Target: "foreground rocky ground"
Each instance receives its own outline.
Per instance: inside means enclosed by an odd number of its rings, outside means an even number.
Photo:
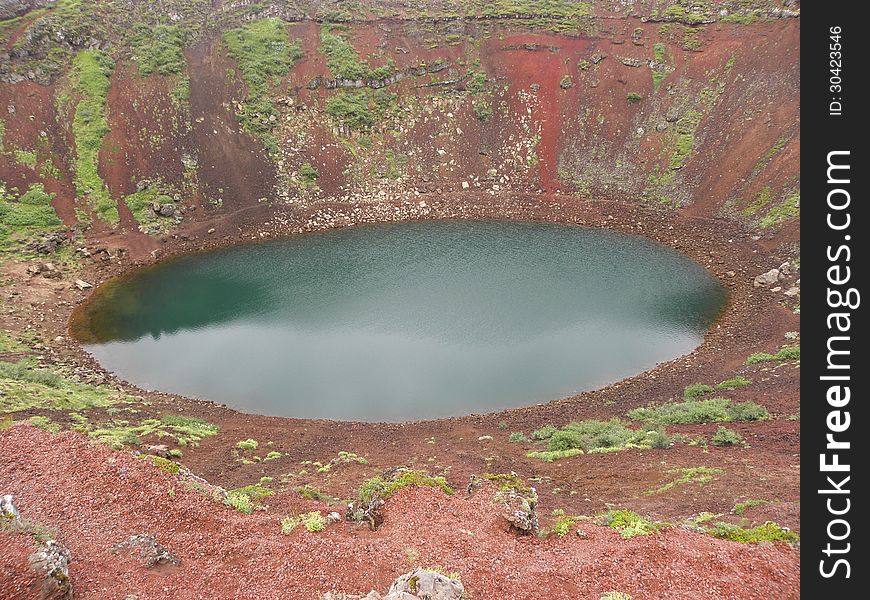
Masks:
[[[364,594],[374,589],[384,594],[394,579],[415,567],[434,567],[459,575],[469,598],[598,598],[613,590],[644,598],[798,598],[799,552],[783,543],[750,545],[721,540],[677,527],[624,540],[616,530],[585,521],[572,525],[569,535],[542,538],[513,534],[493,501],[494,487],[485,487],[469,498],[429,488],[409,488],[396,493],[384,506],[385,521],[375,533],[360,525],[343,522],[326,525],[324,531],[311,533],[300,527],[283,535],[280,517],[292,511],[329,511],[333,508],[288,492],[268,498],[269,509],[245,515],[220,505],[188,480],[162,471],[126,452],[115,452],[76,433],[50,434],[25,425],[0,431],[0,489],[16,491],[15,502],[22,517],[44,528],[70,551],[69,576],[76,598],[318,598],[323,594]],[[27,534],[0,532],[0,558],[3,575],[0,598],[38,597],[29,590],[35,578],[27,562],[36,545]],[[146,566],[155,553],[123,546],[132,536],[152,536],[172,557]]]

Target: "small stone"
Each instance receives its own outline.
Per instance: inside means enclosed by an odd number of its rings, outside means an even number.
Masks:
[[[211,234],[215,233],[215,229],[213,228],[211,228],[207,230],[207,234],[211,235]]]
[[[90,283],[80,279],[76,279],[74,283],[77,289],[82,290],[82,291],[93,287],[93,284]]]
[[[789,297],[794,297],[800,295],[800,288],[796,286],[793,286],[784,292],[785,295]]]

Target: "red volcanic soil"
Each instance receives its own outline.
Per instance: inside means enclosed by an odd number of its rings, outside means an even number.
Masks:
[[[327,591],[362,594],[373,588],[384,592],[392,580],[416,565],[437,566],[460,574],[471,598],[554,599],[596,598],[613,589],[641,598],[798,598],[799,551],[782,544],[742,545],[675,528],[626,540],[612,529],[584,523],[580,527],[586,536],[519,537],[511,533],[491,502],[492,489],[484,489],[469,499],[426,488],[402,490],[387,501],[384,525],[376,532],[342,521],[319,533],[308,533],[301,526],[288,535],[281,534],[280,517],[288,513],[270,509],[247,516],[219,504],[127,452],[114,452],[75,433],[49,434],[25,425],[0,431],[0,446],[17,448],[15,453],[0,452],[0,489],[14,494],[18,508],[27,519],[53,529],[71,554],[70,576],[76,598],[222,598],[314,598]],[[23,556],[29,549],[17,534],[0,535],[4,580],[0,599],[23,598],[17,586],[28,578]],[[117,552],[114,547],[136,533],[154,536],[180,563],[147,569],[135,556]],[[273,501],[300,510],[333,509],[294,497]]]

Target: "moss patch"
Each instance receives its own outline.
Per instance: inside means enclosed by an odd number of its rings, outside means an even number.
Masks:
[[[73,131],[76,148],[76,163],[75,184],[78,197],[86,199],[99,218],[112,226],[119,222],[117,205],[99,174],[98,166],[100,149],[104,137],[109,131],[106,103],[114,62],[107,54],[98,50],[82,50],[74,57],[70,78],[80,96],[73,121]]]

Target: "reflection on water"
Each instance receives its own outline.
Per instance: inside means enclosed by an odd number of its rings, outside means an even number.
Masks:
[[[74,321],[73,331],[104,366],[139,386],[221,401],[248,411],[290,416],[366,420],[408,420],[481,412],[537,402],[604,385],[693,350],[724,301],[724,290],[698,266],[681,255],[646,240],[605,231],[547,224],[490,222],[428,222],[360,227],[194,255],[143,270],[100,288]]]

